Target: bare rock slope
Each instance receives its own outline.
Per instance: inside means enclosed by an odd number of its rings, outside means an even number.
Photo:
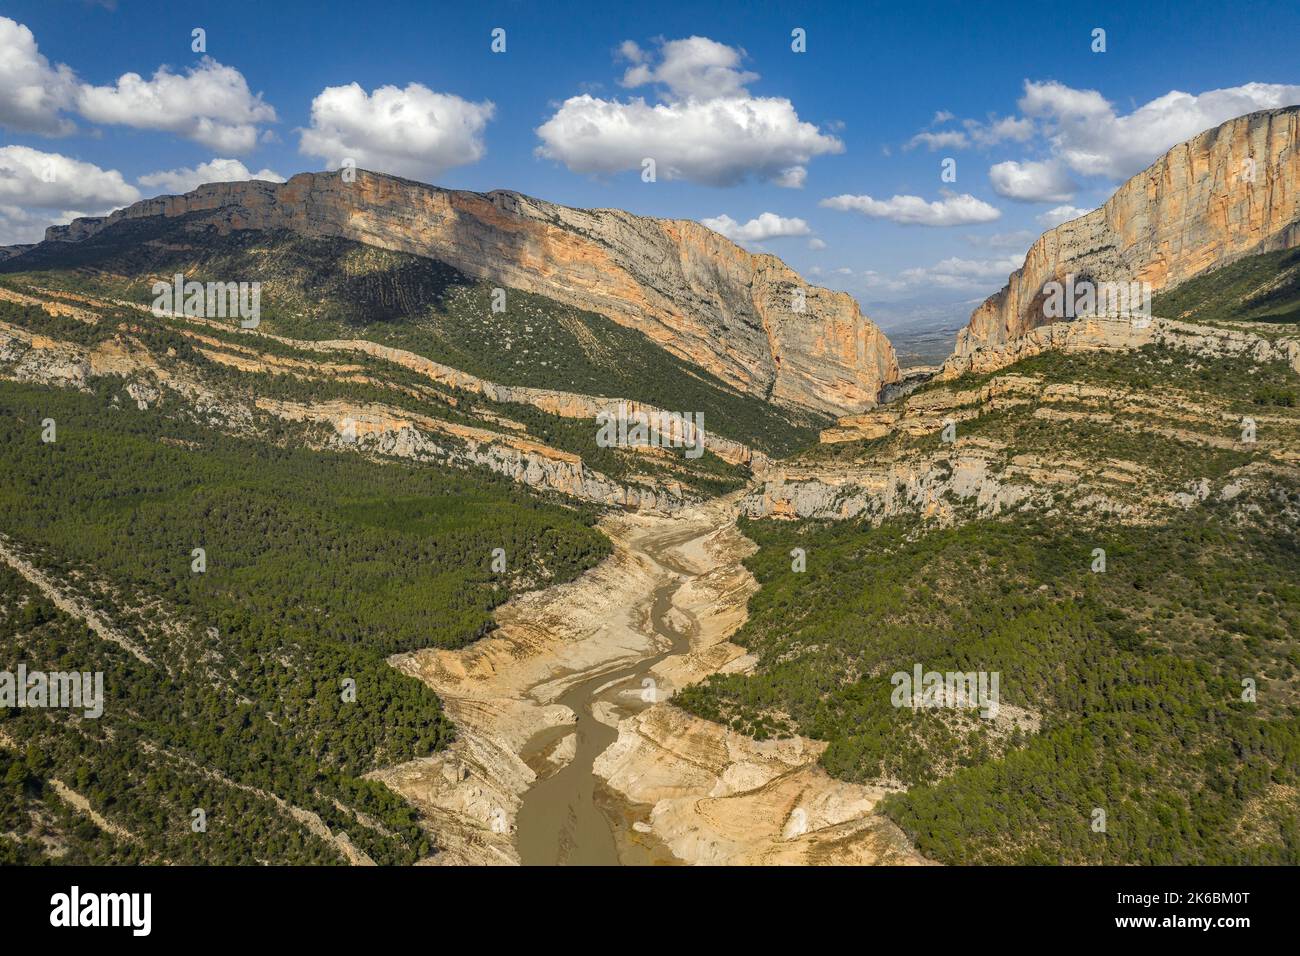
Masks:
[[[1246,114],[1198,135],[1170,150],[1143,172],[1127,181],[1098,209],[1046,232],[1031,247],[1022,268],[1011,274],[1007,285],[977,308],[957,339],[956,356],[967,356],[979,349],[1000,349],[1050,320],[1043,314],[1043,284],[1072,275],[1098,282],[1149,283],[1153,292],[1171,288],[1195,276],[1248,255],[1300,246],[1300,106]]]
[[[283,184],[256,181],[203,185],[189,194],[148,199],[104,217],[84,218],[47,230],[47,241],[81,241],[124,219],[193,214],[224,229],[290,229],[307,236],[338,237],[441,260],[472,276],[488,279],[600,314],[645,334],[652,342],[745,391],[787,405],[835,413],[868,408],[899,374],[893,347],[849,295],[811,286],[776,257],[752,254],[696,222],[639,217],[620,210],[575,210],[504,190],[484,194],[444,189],[358,169],[351,183],[337,173],[302,173]]]

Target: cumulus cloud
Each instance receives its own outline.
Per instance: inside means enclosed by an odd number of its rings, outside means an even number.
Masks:
[[[260,94],[251,94],[243,75],[237,70],[205,56],[197,66],[189,68],[183,76],[162,65],[148,81],[136,73],[125,73],[111,86],[82,85],[77,95],[77,107],[85,118],[92,121],[144,129],[168,131],[224,152],[247,152],[255,147],[260,132],[258,124],[276,121],[275,109],[263,101]]]
[[[128,204],[140,198],[138,190],[128,184],[117,170],[103,170],[93,164],[23,146],[0,147],[0,202],[12,202],[28,207],[47,209],[112,207]]]
[[[275,109],[250,91],[241,72],[207,57],[181,75],[162,65],[148,81],[135,72],[123,74],[113,85],[97,86],[81,81],[68,65],[52,65],[40,52],[31,30],[13,20],[0,16],[0,126],[47,135],[63,135],[72,132],[76,125],[63,114],[75,111],[91,122],[170,132],[225,152],[246,152],[254,148],[262,131],[258,125],[276,121]]]
[[[1035,231],[1026,229],[1002,233],[996,233],[987,235],[973,234],[967,234],[963,236],[966,241],[977,248],[984,248],[996,250],[1007,249],[1027,249],[1039,233]]]
[[[0,203],[0,246],[40,242],[47,226],[71,221],[76,216],[56,217],[47,212],[37,213],[18,206]]]
[[[1079,117],[1112,114],[1110,103],[1098,91],[1074,89],[1056,81],[1037,82],[1026,80],[1024,84],[1024,92],[1017,105],[1024,114],[1035,117],[1072,116]]]
[[[799,218],[786,218],[770,212],[765,212],[743,224],[724,214],[717,217],[701,220],[702,224],[733,241],[744,244],[754,243],[773,238],[811,235],[811,231],[806,221]]]
[[[993,221],[1001,216],[1000,210],[968,194],[946,196],[941,200],[929,202],[920,197],[911,195],[897,195],[887,200],[878,200],[866,195],[843,194],[820,201],[820,206],[846,211],[855,211],[872,218],[880,218],[907,225],[952,226]]]
[[[786,188],[801,189],[805,185],[807,172],[804,166],[795,166],[781,171],[771,180],[777,185]]]
[[[964,149],[971,145],[987,147],[1006,141],[1024,142],[1032,138],[1034,131],[1034,121],[1024,118],[990,116],[987,121],[968,119],[961,121],[963,129],[925,130],[917,133],[904,146],[905,151],[924,145],[931,151],[939,149]],[[946,111],[938,111],[930,125],[935,126],[955,119],[954,115]]]
[[[997,118],[992,116],[988,121],[983,123],[973,120],[965,120],[964,124],[974,143],[980,146],[990,146],[1006,141],[1025,142],[1032,138],[1035,131],[1034,123],[1030,119],[1011,117]]]
[[[240,160],[227,158],[215,158],[192,168],[179,168],[147,174],[139,177],[137,181],[139,185],[148,189],[159,189],[162,193],[175,194],[186,193],[205,183],[245,181],[254,179],[283,183],[286,179],[267,167],[253,174]]]
[[[871,292],[913,296],[927,292],[960,293],[965,294],[991,291],[1003,285],[1010,273],[1023,265],[1024,255],[1020,254],[987,259],[970,259],[959,257],[949,257],[930,266],[910,268],[895,274],[886,274],[871,269],[860,276],[863,287]]]
[[[138,73],[123,73],[112,86],[96,86],[81,81],[69,66],[49,64],[38,48],[30,29],[17,22],[0,16],[0,125],[42,135],[66,135],[76,128],[64,113],[77,112],[91,122],[173,133],[223,152],[248,152],[263,133],[259,124],[276,121],[276,109],[251,91],[239,70],[207,57],[181,75],[162,65],[148,80]]]
[[[1051,228],[1084,215],[1092,210],[1066,204],[1055,207],[1037,216],[1036,221],[1045,227]]]
[[[26,26],[8,18],[0,17],[0,124],[13,129],[47,135],[64,135],[73,131],[74,124],[59,114],[71,104],[76,88],[76,79],[71,69],[63,65],[52,66],[40,52],[33,34]]]
[[[1023,115],[1043,121],[1053,151],[1069,169],[1081,175],[1103,175],[1115,180],[1125,179],[1142,170],[1171,147],[1232,118],[1249,112],[1300,104],[1300,85],[1256,83],[1192,94],[1173,90],[1122,116],[1098,91],[1074,89],[1055,81],[1035,82],[1026,80],[1018,105]]]
[[[8,244],[40,241],[47,225],[66,222],[81,215],[97,215],[138,200],[140,195],[137,189],[126,182],[118,171],[101,169],[93,164],[23,146],[0,147],[0,242]]]
[[[653,65],[650,57],[632,41],[625,41],[619,51],[634,63],[624,74],[620,85],[631,88],[649,84],[660,84],[667,89],[661,95],[665,100],[730,98],[747,95],[744,86],[758,79],[760,75],[738,68],[745,52],[704,37],[693,36],[663,43],[660,50],[660,63]]]
[[[969,145],[968,136],[963,132],[954,130],[936,132],[926,131],[916,133],[904,146],[904,150],[910,150],[919,146],[923,145],[932,151],[942,148],[964,149]]]
[[[995,192],[1002,196],[1023,202],[1064,202],[1070,200],[1079,187],[1059,162],[1053,160],[1019,162],[1010,160],[990,166],[989,177]]]
[[[1005,281],[1009,274],[1024,264],[1024,254],[988,259],[968,259],[960,257],[949,257],[930,267],[906,270],[902,275],[922,281],[944,285],[948,287],[981,286],[992,280]]]
[[[420,83],[409,83],[404,89],[387,84],[369,94],[356,82],[344,86],[326,87],[311,103],[311,127],[300,131],[300,153],[321,157],[330,169],[338,168],[347,158],[361,167],[419,179],[435,179],[448,169],[478,161],[486,152],[483,140],[484,129],[495,113],[495,105],[490,101],[475,103],[452,94],[435,92]]]
[[[843,152],[842,141],[801,120],[789,99],[753,96],[745,87],[759,76],[739,68],[745,52],[700,36],[661,43],[657,57],[628,40],[618,50],[631,64],[620,80],[625,88],[657,85],[654,104],[641,97],[623,101],[584,94],[568,98],[536,131],[541,141],[536,155],[560,162],[573,172],[601,175],[642,168],[643,160],[653,159],[657,178],[686,180],[714,186],[731,186],[753,177],[793,189],[804,186],[807,164],[816,156]]]

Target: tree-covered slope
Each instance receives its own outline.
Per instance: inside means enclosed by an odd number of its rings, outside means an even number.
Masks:
[[[838,778],[897,787],[884,807],[924,854],[944,863],[1300,863],[1300,417],[1295,410],[1296,372],[1283,361],[1244,355],[1202,354],[1154,345],[1137,351],[1043,353],[994,373],[934,383],[845,427],[876,437],[827,442],[786,462],[780,480],[768,480],[748,499],[751,515],[805,516],[796,521],[748,520],[742,528],[761,548],[747,563],[761,584],[735,640],[758,656],[755,672],[714,677],[675,698],[689,711],[763,737],[799,733],[828,743],[821,764]],[[1001,714],[986,720],[967,707],[897,707],[892,676],[922,671],[999,674]]]
[[[1300,862],[1300,808],[1292,801],[1256,840],[1236,838],[1256,808],[1300,782],[1300,608],[1297,494],[1257,525],[1237,523],[1226,508],[1189,514],[1155,527],[1100,526],[1022,516],[927,531],[907,521],[882,525],[748,522],[743,529],[762,549],[748,562],[762,585],[737,641],[761,657],[755,675],[718,677],[677,697],[688,710],[760,736],[793,731],[829,742],[822,764],[833,774],[855,781],[886,780],[911,788],[891,800],[887,810],[928,856],[950,863],[1093,862],[1125,863]],[[918,661],[926,670],[999,672],[1002,706],[1022,710],[1041,723],[1036,734],[1019,725],[892,706],[891,674],[912,671]],[[1093,808],[1108,812],[1106,835],[1091,830]],[[807,572],[791,571],[793,548],[807,552]],[[1241,701],[1245,677],[1258,684],[1258,702]],[[1093,572],[1095,546],[1106,550],[1106,572]]]
[[[1157,316],[1201,322],[1244,321],[1271,323],[1300,323],[1300,249],[1290,249],[1246,257],[1192,279],[1153,298],[1152,311]]]
[[[23,584],[5,592],[3,659],[41,669],[105,670],[107,699],[102,722],[82,721],[54,711],[8,710],[2,726],[29,757],[10,783],[33,799],[51,774],[88,795],[95,810],[141,837],[132,854],[152,860],[311,862],[325,852],[269,811],[274,802],[223,783],[208,802],[227,808],[220,840],[194,841],[176,809],[190,800],[177,782],[214,774],[310,810],[379,862],[412,862],[429,842],[410,807],[381,785],[360,779],[369,770],[429,754],[447,743],[453,731],[432,691],[385,663],[393,652],[429,646],[460,647],[491,628],[490,610],[518,590],[572,577],[608,553],[608,541],[590,526],[592,516],[546,503],[504,480],[232,437],[189,420],[136,409],[117,380],[103,379],[92,394],[0,382],[0,526],[12,548],[68,593],[80,596],[153,661],[146,665],[57,613]],[[56,422],[55,442],[40,440],[46,419]],[[493,550],[504,549],[506,572],[492,569]],[[85,846],[86,859],[117,852]],[[204,569],[195,571],[195,548],[203,549]],[[284,834],[262,846],[260,834]],[[261,808],[234,809],[251,800]]]
[[[494,382],[635,400],[673,411],[703,412],[706,429],[777,455],[805,443],[829,420],[812,413],[783,409],[737,390],[656,345],[640,333],[606,319],[530,293],[505,289],[505,312],[493,312],[493,283],[470,278],[442,262],[340,239],[311,239],[286,231],[264,232],[248,230],[223,233],[189,218],[125,220],[79,243],[48,243],[0,265],[0,272],[22,283],[150,304],[152,283],[181,272],[188,280],[261,282],[262,330],[291,337],[311,339],[362,338],[407,350]]]

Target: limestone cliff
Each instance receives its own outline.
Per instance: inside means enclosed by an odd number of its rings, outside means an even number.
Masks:
[[[982,347],[997,349],[1051,320],[1044,317],[1042,289],[1047,281],[1064,281],[1068,273],[1098,282],[1148,282],[1154,293],[1242,257],[1300,245],[1300,106],[1240,116],[1176,146],[1143,172],[1124,183],[1102,207],[1044,233],[1028,251],[1024,266],[1012,274],[1007,285],[977,308],[958,336],[956,354],[963,357]]]
[[[643,218],[618,210],[584,210],[562,207],[505,190],[483,194],[443,189],[357,169],[353,183],[336,173],[303,173],[284,184],[254,182],[207,184],[183,196],[166,196],[140,202],[105,217],[84,218],[47,230],[47,241],[80,241],[123,219],[192,214],[225,230],[287,228],[312,237],[339,237],[444,261],[466,273],[595,312],[640,331],[656,344],[743,390],[783,404],[834,413],[860,410],[874,404],[884,386],[899,377],[894,348],[849,295],[811,286],[773,255],[754,255],[694,221]]]

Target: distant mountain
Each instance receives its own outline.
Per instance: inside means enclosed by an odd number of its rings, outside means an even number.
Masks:
[[[480,193],[449,190],[357,169],[352,182],[339,173],[302,173],[283,185],[259,181],[207,184],[183,196],[166,196],[139,202],[105,217],[85,218],[48,229],[46,241],[17,259],[37,262],[50,246],[80,242],[132,220],[185,217],[195,227],[214,225],[219,232],[287,230],[308,238],[340,238],[438,260],[463,273],[598,314],[643,333],[649,342],[695,365],[733,387],[786,406],[831,413],[860,410],[876,402],[883,386],[898,378],[898,365],[888,340],[849,295],[812,286],[773,255],[754,255],[694,221],[643,218],[618,210],[571,209],[508,191]]]

